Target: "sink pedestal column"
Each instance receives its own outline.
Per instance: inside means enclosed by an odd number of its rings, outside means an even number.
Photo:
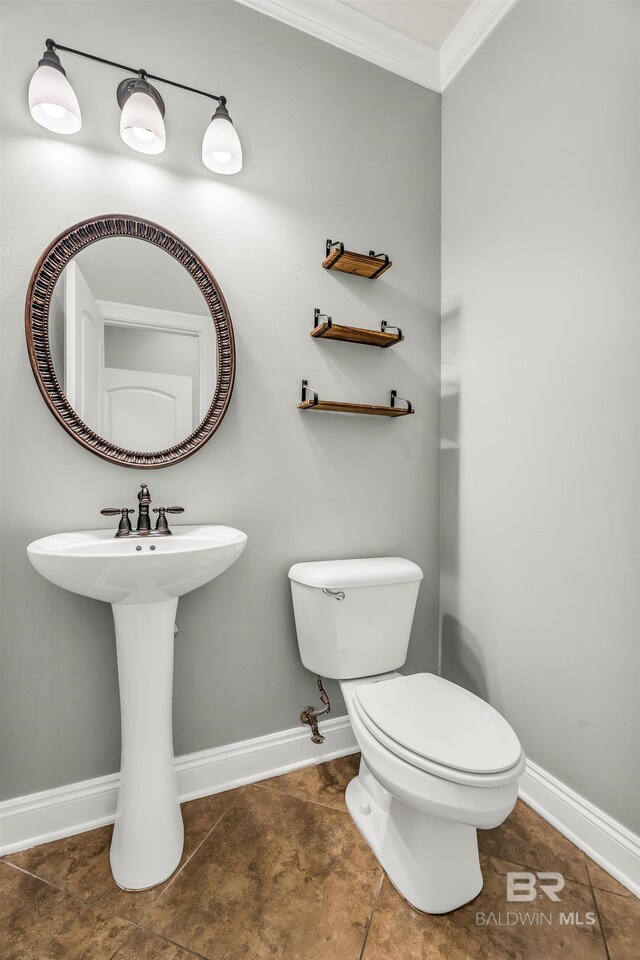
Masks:
[[[177,598],[145,604],[112,604],[116,635],[122,728],[121,779],[110,857],[114,879],[121,888],[131,890],[145,889],[160,883],[172,874],[178,865],[182,854],[184,834],[174,764],[172,730],[172,700],[175,616],[178,602]]]

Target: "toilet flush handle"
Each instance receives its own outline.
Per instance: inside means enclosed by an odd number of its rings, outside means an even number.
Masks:
[[[344,591],[339,590],[339,591],[323,588],[323,593],[334,598],[339,601],[345,600],[345,595]]]

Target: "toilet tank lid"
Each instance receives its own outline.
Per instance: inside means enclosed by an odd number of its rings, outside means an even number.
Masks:
[[[316,588],[340,589],[351,587],[376,586],[399,583],[420,581],[423,577],[422,569],[410,560],[399,557],[369,558],[295,563],[289,571],[289,579]]]

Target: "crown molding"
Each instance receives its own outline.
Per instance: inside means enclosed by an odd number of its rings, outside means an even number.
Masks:
[[[236,0],[236,1],[403,77],[440,93],[440,57],[436,49],[395,30],[336,0]]]
[[[485,0],[474,0],[473,4],[462,18],[444,43],[440,51],[440,91],[444,91],[473,55],[519,0],[496,0],[492,3]]]
[[[390,27],[337,0],[235,0],[242,4],[436,92],[443,91],[518,0],[476,0],[439,50]]]

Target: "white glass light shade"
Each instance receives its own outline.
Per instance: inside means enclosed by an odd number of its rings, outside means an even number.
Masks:
[[[147,154],[158,154],[164,151],[166,142],[166,136],[164,122],[161,112],[153,97],[142,91],[135,91],[127,100],[122,110],[120,124],[120,132],[122,140],[130,147],[139,152]]]
[[[224,174],[234,174],[240,171],[242,167],[242,148],[237,134],[231,121],[225,117],[218,115],[212,119],[204,135],[202,147],[202,159],[205,166],[214,172]]]
[[[38,124],[56,133],[71,134],[78,132],[81,128],[81,114],[78,100],[66,76],[57,68],[44,64],[38,67],[30,81],[28,97],[31,115]]]

